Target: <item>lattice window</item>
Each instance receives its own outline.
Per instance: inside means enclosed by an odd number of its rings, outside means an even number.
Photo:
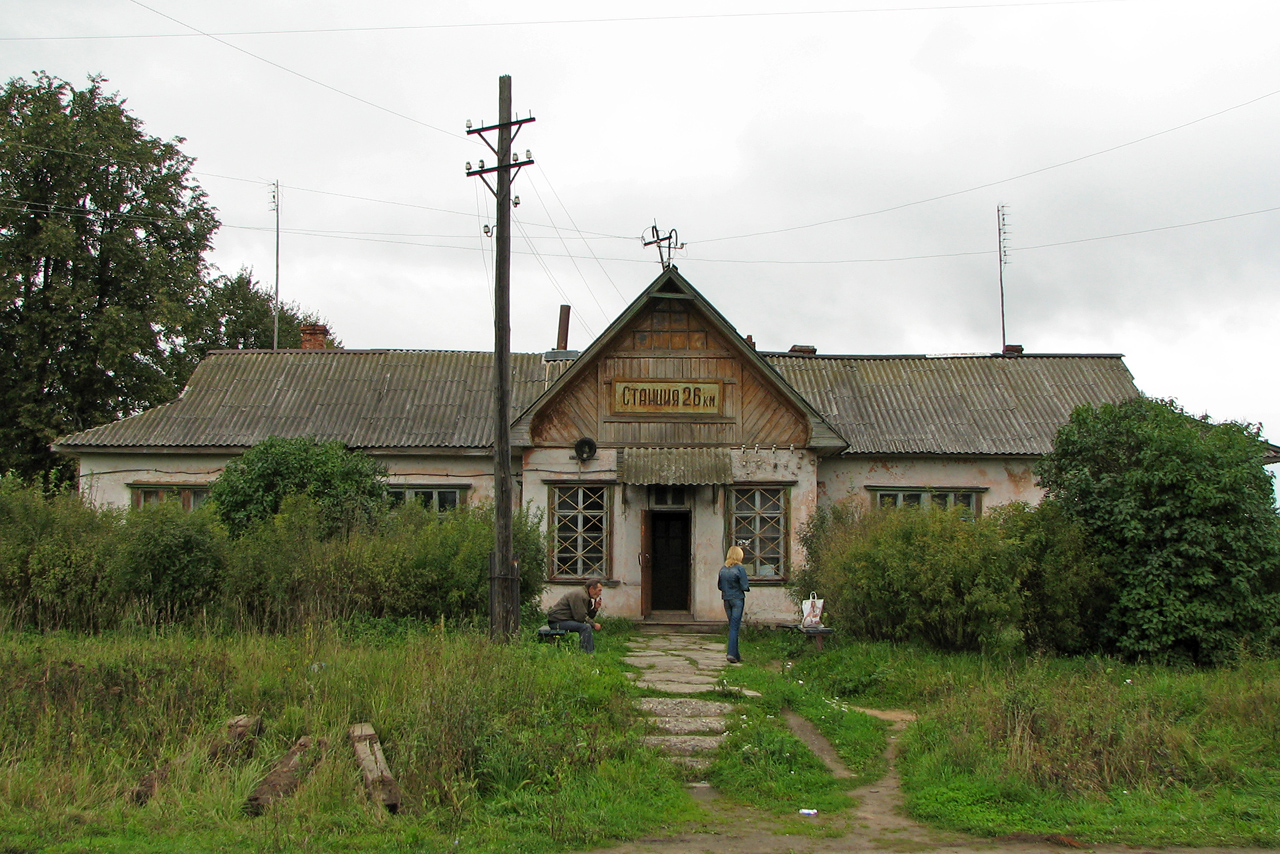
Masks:
[[[606,486],[551,486],[551,528],[553,540],[552,574],[561,578],[607,577],[607,536],[608,524],[607,501],[608,491]]]
[[[787,490],[783,488],[740,488],[732,490],[732,505],[731,534],[732,542],[744,550],[743,566],[750,578],[779,578],[784,576],[786,571],[787,531]]]

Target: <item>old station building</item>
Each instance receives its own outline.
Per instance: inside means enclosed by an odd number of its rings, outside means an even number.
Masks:
[[[1032,467],[1076,405],[1121,401],[1139,393],[1120,356],[999,354],[968,356],[829,356],[801,346],[784,353],[760,353],[674,267],[666,270],[585,350],[513,355],[512,441],[519,502],[545,514],[550,555],[547,602],[587,576],[607,578],[607,612],[636,619],[723,621],[716,576],[728,546],[742,546],[753,588],[748,618],[781,621],[796,613],[784,587],[802,556],[798,534],[817,507],[847,499],[882,506],[917,505],[926,511],[963,505],[974,513],[1011,500],[1039,501]],[[62,438],[54,448],[79,457],[81,491],[94,502],[125,505],[171,497],[198,506],[229,459],[271,435],[338,440],[381,459],[394,496],[443,510],[492,497],[491,352],[305,349],[290,351],[221,351],[201,363],[179,400],[117,422]]]

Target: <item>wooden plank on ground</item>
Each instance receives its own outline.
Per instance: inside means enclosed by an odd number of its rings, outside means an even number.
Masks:
[[[247,758],[253,754],[257,736],[262,732],[262,720],[260,716],[247,715],[241,714],[230,719],[226,722],[224,735],[211,745],[208,755],[210,762],[234,758]]]
[[[382,805],[393,814],[397,813],[401,803],[401,791],[390,770],[382,751],[379,738],[371,723],[357,723],[350,727],[348,733],[364,778],[367,791],[371,800]]]
[[[314,743],[310,736],[302,736],[285,755],[280,758],[247,799],[244,809],[251,817],[260,815],[273,803],[294,793],[320,757],[311,751],[322,752],[325,742]]]
[[[149,772],[142,777],[140,781],[128,794],[129,800],[138,806],[144,806],[157,792],[159,788],[167,779],[169,772],[169,764],[164,764]]]

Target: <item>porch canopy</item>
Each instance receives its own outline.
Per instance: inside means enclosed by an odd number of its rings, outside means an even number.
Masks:
[[[724,448],[659,448],[639,447],[620,449],[618,463],[618,480],[623,483],[639,485],[697,485],[730,484],[733,480],[731,450]]]

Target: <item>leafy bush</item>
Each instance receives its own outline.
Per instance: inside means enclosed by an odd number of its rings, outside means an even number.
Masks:
[[[477,507],[467,507],[439,516],[417,506],[407,505],[397,512],[389,537],[400,544],[404,559],[390,570],[386,581],[384,612],[387,616],[479,616],[487,613],[490,569],[489,556],[494,547],[494,507],[490,504]],[[515,555],[520,567],[520,602],[531,602],[539,597],[546,574],[546,549],[541,530],[540,518],[523,509],[512,517]]]
[[[93,630],[110,624],[115,616],[115,598],[107,566],[121,516],[118,512],[97,510],[83,503],[76,494],[60,493],[47,498],[37,487],[23,485],[17,478],[0,477],[0,604],[9,609],[12,622],[44,630],[61,628]]]
[[[335,619],[361,614],[380,617],[463,620],[487,615],[490,557],[494,536],[492,506],[465,507],[440,515],[412,502],[397,509],[377,530],[358,529],[345,539],[325,539],[324,510],[304,495],[286,499],[279,513],[266,523],[257,525],[233,544],[222,596],[231,608],[254,624],[282,630],[314,616]],[[521,567],[521,601],[528,603],[538,598],[546,570],[546,552],[539,519],[522,510],[514,517],[515,551]]]
[[[1045,500],[1037,508],[1018,502],[993,509],[990,515],[1017,552],[1022,566],[1023,617],[1021,627],[1028,646],[1034,649],[1070,654],[1078,654],[1098,649],[1098,628],[1105,620],[1113,601],[1113,585],[1110,560],[1100,552],[1081,524],[1070,518],[1055,501]]]
[[[1036,465],[1041,484],[1067,515],[1080,522],[1112,562],[1116,596],[1104,628],[1109,644],[1122,655],[1217,664],[1232,655],[1243,644],[1263,645],[1275,641],[1280,613],[1280,519],[1275,508],[1272,478],[1261,463],[1266,449],[1257,427],[1191,417],[1173,402],[1140,398],[1119,404],[1078,408],[1057,435],[1054,450]]]
[[[117,625],[123,615],[132,613],[167,622],[186,620],[198,611],[219,613],[249,627],[281,631],[318,619],[403,617],[455,623],[486,619],[488,603],[489,555],[493,547],[493,506],[465,507],[441,516],[413,502],[384,516],[376,527],[360,525],[344,538],[329,537],[329,509],[307,495],[292,495],[283,500],[279,512],[232,541],[210,511],[185,512],[177,502],[164,502],[129,511],[92,507],[70,493],[46,497],[39,489],[0,479],[0,604],[6,624],[38,628],[92,631]],[[529,611],[538,601],[546,571],[546,553],[540,517],[522,510],[514,515],[515,548],[521,571],[521,603]]]
[[[155,615],[169,620],[182,618],[210,602],[217,595],[227,562],[225,534],[212,515],[206,511],[186,512],[177,501],[166,501],[143,506],[128,513],[120,529],[111,564],[112,574],[120,592],[126,599],[145,604]]]
[[[987,518],[974,519],[960,512],[864,509],[848,504],[820,510],[801,537],[807,553],[806,569],[798,574],[793,594],[802,595],[809,590],[823,590],[831,611],[830,622],[853,637],[871,640],[917,640],[948,650],[1008,649],[1021,644],[1022,595],[1020,585],[1025,570],[1016,552],[1002,535],[998,521]]]
[[[364,453],[347,449],[340,441],[319,443],[308,437],[289,439],[271,436],[228,464],[211,489],[211,498],[221,519],[234,538],[242,536],[253,524],[263,522],[278,512],[286,495],[305,494],[319,505],[321,522],[326,536],[349,532],[359,525],[372,523],[386,504],[385,472],[378,462]]]

